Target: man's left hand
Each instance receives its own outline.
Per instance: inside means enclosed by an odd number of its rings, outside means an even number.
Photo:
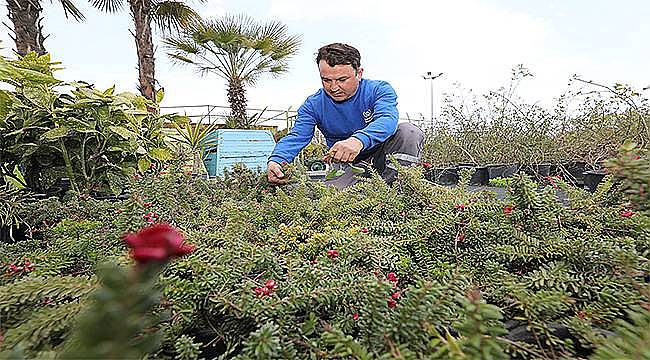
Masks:
[[[349,138],[335,143],[323,157],[323,161],[328,162],[340,162],[344,163],[351,162],[355,159],[363,148],[363,143],[358,139],[354,137]]]

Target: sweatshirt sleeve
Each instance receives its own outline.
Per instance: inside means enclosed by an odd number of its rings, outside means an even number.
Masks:
[[[360,140],[363,144],[365,150],[372,148],[386,140],[396,132],[398,120],[397,97],[395,91],[388,83],[383,82],[381,86],[377,87],[376,92],[376,99],[374,105],[373,120],[363,128],[355,132],[352,136]]]
[[[298,110],[297,117],[293,127],[288,134],[278,141],[268,161],[273,161],[279,163],[284,162],[291,163],[302,149],[309,144],[314,134],[314,130],[317,122],[311,102],[308,99]]]

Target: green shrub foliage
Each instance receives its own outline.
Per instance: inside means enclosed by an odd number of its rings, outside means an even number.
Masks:
[[[225,177],[210,181],[180,174],[150,175],[130,182],[130,198],[121,202],[105,202],[71,196],[60,203],[55,198],[28,204],[19,216],[34,229],[31,238],[16,244],[0,245],[2,265],[21,264],[22,271],[2,272],[0,292],[2,354],[21,352],[28,357],[61,354],[72,341],[69,330],[95,287],[98,264],[109,261],[123,268],[130,261],[121,239],[124,233],[137,230],[155,220],[177,225],[197,251],[168,265],[160,275],[161,302],[152,312],[168,315],[151,329],[162,338],[156,350],[148,350],[150,358],[266,358],[390,358],[409,359],[432,358],[554,358],[596,355],[600,358],[634,358],[648,337],[650,246],[648,207],[637,202],[639,194],[625,191],[648,183],[647,172],[629,172],[639,159],[620,155],[615,174],[609,176],[594,194],[571,188],[560,180],[541,189],[526,176],[515,177],[507,185],[510,194],[502,201],[489,191],[470,192],[465,185],[446,189],[423,180],[419,168],[401,169],[399,181],[390,188],[376,175],[341,193],[296,175],[293,183],[283,187],[269,187],[261,176],[238,166]],[[570,196],[563,204],[555,195],[561,189]],[[25,260],[34,264],[26,270]]]

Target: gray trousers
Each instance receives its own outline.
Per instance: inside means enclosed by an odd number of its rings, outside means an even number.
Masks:
[[[424,139],[424,133],[416,126],[410,123],[403,122],[398,124],[395,134],[393,135],[370,152],[361,157],[359,157],[353,162],[355,166],[362,167],[372,166],[389,185],[394,182],[398,174],[395,166],[388,158],[389,155],[393,156],[401,166],[410,166],[419,163]],[[325,185],[342,189],[357,183],[360,175],[355,175],[351,167],[345,164],[333,164],[334,167],[338,166],[346,172],[339,177],[325,181]]]

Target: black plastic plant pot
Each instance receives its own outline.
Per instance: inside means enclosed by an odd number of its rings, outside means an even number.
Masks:
[[[584,183],[583,188],[591,192],[594,192],[599,184],[606,175],[605,170],[594,170],[590,171],[583,172]]]
[[[427,168],[425,166],[423,173],[424,178],[429,181],[434,182],[435,182],[435,169],[431,167]]]
[[[464,169],[468,169],[472,170],[472,174],[470,180],[470,185],[487,185],[489,180],[489,175],[487,167],[483,166],[478,167],[472,164],[457,164],[458,171]]]
[[[4,243],[9,244],[24,240],[25,240],[26,236],[25,231],[25,227],[18,228],[14,225],[8,226],[10,225],[4,225],[0,227],[0,243]]]
[[[448,168],[440,168],[434,170],[435,176],[435,183],[442,185],[454,185],[458,184],[459,178],[458,173],[458,169],[454,167]]]
[[[542,179],[547,177],[551,175],[552,165],[544,163],[546,164],[535,164],[523,166],[522,167],[523,172],[532,177],[538,179]]]
[[[511,177],[519,171],[519,164],[492,164],[487,166],[488,175],[489,179],[502,178],[506,178]]]
[[[584,173],[588,170],[586,162],[578,161],[573,161],[562,164],[559,170],[560,175],[567,181],[575,185],[582,186],[584,183]]]

